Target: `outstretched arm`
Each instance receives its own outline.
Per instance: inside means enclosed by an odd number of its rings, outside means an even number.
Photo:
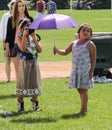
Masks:
[[[62,50],[60,50],[54,46],[53,51],[55,55],[56,53],[61,55],[65,55],[69,54],[72,50],[72,47],[73,43],[70,43],[68,47]]]

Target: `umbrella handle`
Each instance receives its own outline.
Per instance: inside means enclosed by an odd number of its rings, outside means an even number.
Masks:
[[[56,55],[56,51],[54,49],[56,46],[54,44],[53,51],[54,55]]]
[[[55,46],[55,29],[54,32],[54,37],[53,35],[54,41],[54,48]]]

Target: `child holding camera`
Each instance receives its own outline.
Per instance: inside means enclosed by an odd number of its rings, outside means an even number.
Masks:
[[[17,84],[16,93],[18,97],[18,112],[23,112],[24,110],[24,102],[23,98],[31,96],[32,97],[31,101],[33,106],[33,110],[35,110],[39,111],[40,109],[39,107],[38,96],[41,95],[41,79],[39,67],[37,59],[38,59],[38,52],[39,54],[42,50],[42,49],[37,39],[35,32],[31,32],[33,33],[29,34],[30,31],[28,27],[30,23],[30,20],[27,18],[23,18],[25,19],[20,20],[19,25],[19,27],[16,33],[16,37],[15,39],[17,46],[18,44],[19,50],[20,60],[19,64],[18,73],[18,77]]]

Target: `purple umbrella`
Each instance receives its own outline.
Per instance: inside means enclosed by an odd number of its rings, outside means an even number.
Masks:
[[[46,30],[57,29],[70,28],[74,28],[80,25],[71,17],[66,15],[58,14],[50,14],[48,15],[44,15],[39,17],[33,21],[29,27],[30,29],[41,30]],[[55,30],[54,32],[54,46],[55,44]]]
[[[48,15],[40,16],[40,17],[34,20],[31,24],[29,28],[31,29],[40,30],[47,30],[54,29],[69,28],[74,28],[80,25],[71,17],[66,15],[58,14],[50,14]]]

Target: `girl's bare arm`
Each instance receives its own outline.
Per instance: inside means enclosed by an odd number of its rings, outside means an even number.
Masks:
[[[62,50],[57,49],[59,48],[54,47],[53,50],[54,54],[56,54],[56,53],[61,55],[65,55],[69,54],[72,50],[72,47],[73,43],[70,43],[68,47]]]
[[[42,52],[42,49],[38,41],[35,33],[32,33],[31,36],[36,46],[37,50],[39,53]]]
[[[89,43],[89,50],[90,54],[91,64],[90,74],[90,78],[94,77],[93,76],[96,63],[96,47],[94,43],[92,41],[90,45]]]

